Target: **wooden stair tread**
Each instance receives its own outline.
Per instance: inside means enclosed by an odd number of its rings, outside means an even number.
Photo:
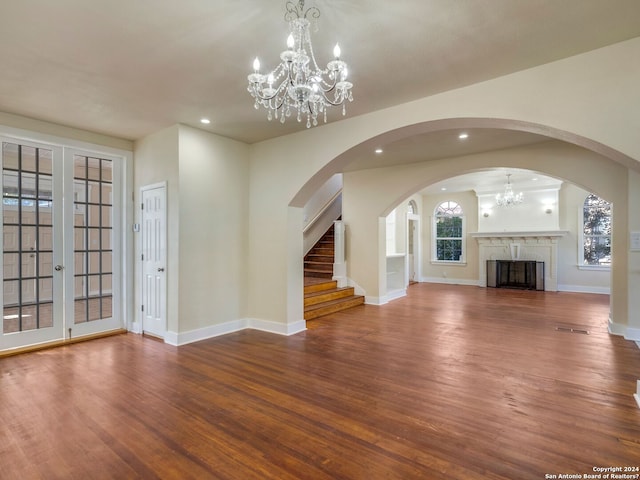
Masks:
[[[331,280],[322,279],[315,277],[305,277],[305,282],[304,291],[305,295],[311,293],[324,290],[328,290],[332,289],[337,288],[337,281]]]
[[[364,304],[364,296],[354,295],[345,298],[324,302],[314,305],[305,308],[304,315],[305,320],[309,320],[340,311]]]
[[[334,300],[341,299],[354,296],[354,287],[343,287],[341,288],[334,288],[305,294],[304,303],[305,308],[314,305]]]

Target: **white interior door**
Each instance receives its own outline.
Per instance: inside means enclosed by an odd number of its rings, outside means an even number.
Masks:
[[[167,329],[166,306],[166,261],[167,255],[166,248],[167,244],[166,221],[166,184],[157,184],[141,188],[142,208],[141,216],[142,252],[142,300],[142,326],[143,332],[159,337],[164,338]]]
[[[0,293],[2,309],[2,328],[0,332],[0,349],[8,349],[58,340],[64,338],[63,322],[62,249],[63,202],[62,185],[62,152],[60,148],[7,138],[1,138],[0,166],[2,173],[2,216],[0,241],[3,258],[1,275],[3,287]]]

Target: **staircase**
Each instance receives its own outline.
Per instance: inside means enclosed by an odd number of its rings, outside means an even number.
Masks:
[[[304,293],[304,319],[309,320],[350,308],[364,303],[364,296],[354,295],[354,287],[337,288],[337,281],[332,280],[334,257],[334,229],[333,224],[329,229],[304,258],[304,274],[305,278]]]
[[[304,259],[304,277],[310,277],[331,279],[333,275],[334,249],[334,226],[332,225],[314,246],[313,246]]]

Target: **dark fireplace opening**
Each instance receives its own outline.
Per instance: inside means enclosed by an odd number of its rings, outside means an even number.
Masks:
[[[544,290],[544,262],[532,261],[494,260],[487,260],[487,287],[524,289],[535,290]]]

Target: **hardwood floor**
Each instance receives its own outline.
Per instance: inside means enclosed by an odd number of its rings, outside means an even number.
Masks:
[[[544,479],[546,474],[594,474],[593,467],[640,466],[640,411],[633,397],[640,374],[640,350],[634,343],[607,334],[608,296],[504,290],[417,283],[409,288],[409,296],[381,307],[363,306],[309,322],[308,331],[289,337],[248,330],[177,348],[131,333],[0,360],[0,478],[5,479],[501,479]]]

